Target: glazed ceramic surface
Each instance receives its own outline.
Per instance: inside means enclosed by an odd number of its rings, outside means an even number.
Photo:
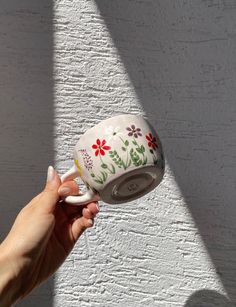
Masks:
[[[103,121],[85,133],[80,139],[76,145],[74,151],[74,160],[77,172],[89,189],[91,189],[94,193],[99,194],[99,198],[109,203],[120,203],[129,201],[137,198],[147,193],[159,184],[164,174],[164,159],[162,147],[159,137],[150,124],[142,116],[128,115],[120,115]],[[76,197],[71,196],[66,200],[69,202]],[[77,196],[78,201],[80,196]]]

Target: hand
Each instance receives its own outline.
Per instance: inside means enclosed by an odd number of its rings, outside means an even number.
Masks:
[[[78,194],[78,186],[74,181],[66,182],[61,185],[60,179],[56,171],[49,166],[47,182],[45,189],[20,211],[10,232],[0,246],[0,306],[7,306],[9,302],[11,304],[19,298],[25,296],[34,288],[55,272],[64,261],[85,229],[93,225],[93,219],[99,211],[97,203],[93,203],[83,206],[76,206],[67,204],[63,201],[59,201],[60,196],[73,195]]]

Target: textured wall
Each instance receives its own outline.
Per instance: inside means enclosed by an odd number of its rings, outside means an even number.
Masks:
[[[54,116],[53,101],[53,33],[52,29],[53,17],[53,7],[49,0],[10,0],[2,0],[0,4],[0,170],[0,180],[2,187],[0,191],[0,240],[2,240],[10,228],[18,212],[35,194],[40,192],[44,184],[48,165],[54,164],[54,138],[53,133],[54,125],[53,120]],[[51,307],[53,303],[52,292],[53,280],[36,291],[22,306],[40,306]]]
[[[235,88],[236,66],[236,4],[231,0],[172,1],[143,0],[101,1],[54,0],[53,14],[45,14],[44,6],[33,1],[23,1],[23,6],[17,10],[8,3],[8,15],[4,11],[4,18],[13,17],[5,22],[5,28],[0,27],[1,40],[8,36],[9,49],[0,48],[3,59],[0,64],[10,78],[1,78],[0,86],[5,95],[1,102],[1,132],[6,143],[1,164],[9,178],[17,169],[16,180],[19,185],[21,173],[25,174],[30,193],[34,193],[34,187],[41,179],[32,183],[30,179],[32,172],[39,178],[44,177],[44,161],[51,163],[53,152],[56,167],[62,174],[71,164],[73,146],[83,132],[101,120],[120,113],[146,114],[161,136],[166,156],[166,172],[164,180],[156,190],[139,200],[126,205],[111,206],[101,203],[101,210],[94,227],[83,236],[70,256],[49,284],[34,292],[22,306],[30,306],[139,307],[143,306],[218,307],[231,307],[236,305],[236,215],[235,202],[236,174],[235,170],[236,118]],[[7,152],[16,143],[20,149],[26,132],[25,123],[37,130],[50,124],[46,142],[39,133],[37,141],[31,138],[32,144],[41,144],[43,163],[22,164],[20,158],[12,163]],[[15,105],[22,104],[26,114],[30,114],[26,102],[31,102],[32,110],[37,106],[42,115],[31,121],[30,115],[12,123],[5,120],[2,111],[5,96]],[[10,206],[3,207],[3,214],[11,218],[19,207],[15,206],[16,196],[12,196]],[[24,34],[15,46],[15,30],[37,39],[29,46]],[[20,82],[13,70],[20,72],[24,56],[28,66]],[[41,43],[37,43],[41,32],[48,34]],[[53,23],[54,39],[53,46],[50,35]],[[31,90],[32,79],[36,80],[37,86]],[[3,192],[1,203],[7,199],[7,193]],[[29,25],[38,21],[38,29]],[[36,17],[29,19],[19,17],[29,17],[33,12]],[[23,129],[14,133],[13,126]],[[50,104],[54,95],[54,109]],[[13,134],[16,141],[8,141]],[[18,112],[13,119],[21,118]],[[54,151],[48,147],[54,143]],[[49,90],[43,91],[40,84]],[[30,151],[33,162],[34,153]],[[41,93],[48,97],[40,97]]]

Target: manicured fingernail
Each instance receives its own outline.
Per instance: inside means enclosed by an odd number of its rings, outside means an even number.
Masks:
[[[94,223],[92,219],[88,219],[88,223],[91,227]]]
[[[96,207],[99,212],[100,209],[98,205],[98,203],[96,203]]]
[[[51,166],[48,167],[47,178],[47,182],[51,182],[54,178],[55,172],[53,167]]]
[[[69,195],[71,191],[72,190],[68,187],[63,187],[59,189],[58,192],[62,195]]]

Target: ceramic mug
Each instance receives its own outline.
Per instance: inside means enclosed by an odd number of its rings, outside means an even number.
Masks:
[[[140,116],[125,114],[106,119],[87,131],[79,140],[74,149],[74,166],[61,177],[62,182],[80,177],[87,187],[85,194],[76,196],[66,196],[65,202],[77,205],[83,205],[93,201],[101,200],[107,203],[112,204],[123,203],[137,199],[154,189],[162,180],[164,173],[164,159],[162,147],[159,137],[151,125],[142,117]]]

